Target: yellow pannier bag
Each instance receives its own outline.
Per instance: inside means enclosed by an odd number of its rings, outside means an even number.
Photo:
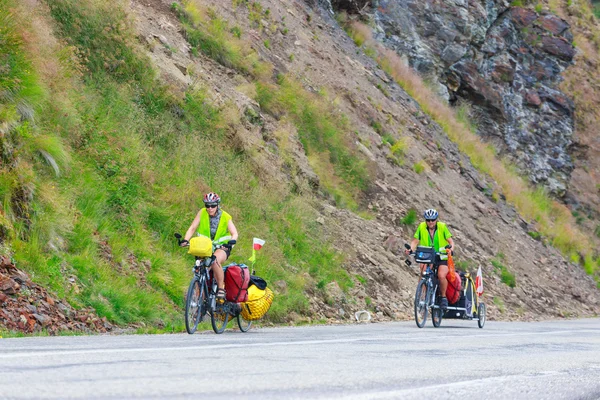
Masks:
[[[273,301],[274,294],[268,287],[264,290],[259,289],[256,285],[250,285],[248,289],[248,301],[241,305],[242,310],[241,314],[244,319],[249,321],[261,319],[268,311]]]
[[[188,254],[200,257],[208,257],[212,255],[212,243],[210,239],[206,237],[202,236],[198,236],[190,239],[190,242]]]

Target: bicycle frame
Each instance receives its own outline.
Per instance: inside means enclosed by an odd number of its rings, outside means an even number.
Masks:
[[[437,295],[439,284],[437,276],[437,266],[433,264],[428,264],[424,275],[423,280],[425,280],[427,287],[426,307],[430,309],[439,308],[439,306],[435,304],[435,302]]]

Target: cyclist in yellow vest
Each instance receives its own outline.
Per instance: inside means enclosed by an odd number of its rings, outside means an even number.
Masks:
[[[436,252],[447,253],[445,248],[449,243],[450,247],[450,251],[454,251],[454,244],[452,236],[445,223],[438,222],[438,212],[434,209],[429,209],[424,212],[425,222],[420,223],[415,234],[410,246],[411,250],[405,249],[407,256],[410,251],[414,252],[418,245],[423,246],[434,247]],[[448,302],[446,296],[446,292],[448,284],[447,277],[448,272],[447,259],[448,255],[440,255],[440,261],[438,269],[438,276],[440,287],[440,293],[442,297],[441,302],[441,308],[448,308]],[[421,276],[426,267],[426,264],[420,264]]]
[[[205,207],[199,211],[185,235],[184,239],[181,243],[182,247],[188,246],[190,240],[196,231],[199,236],[204,236],[210,238],[213,244],[215,260],[211,267],[213,274],[217,281],[218,288],[217,295],[217,299],[221,300],[225,300],[224,273],[221,265],[229,258],[232,246],[228,245],[229,240],[237,240],[238,233],[230,214],[221,209],[220,205],[220,197],[215,193],[212,192],[205,195],[203,199]]]

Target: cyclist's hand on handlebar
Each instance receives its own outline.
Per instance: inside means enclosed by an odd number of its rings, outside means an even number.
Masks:
[[[189,241],[184,239],[179,242],[179,246],[181,247],[185,247],[189,246]]]
[[[237,242],[236,240],[230,240],[229,242],[222,245],[224,247],[228,248],[230,251],[233,247]]]

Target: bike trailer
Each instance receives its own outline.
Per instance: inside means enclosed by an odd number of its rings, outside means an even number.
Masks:
[[[476,296],[474,283],[470,275],[460,272],[460,280],[463,288],[460,292],[460,296],[457,302],[447,309],[444,316],[446,318],[470,319],[474,317],[474,306],[476,301],[475,296]],[[450,284],[448,288],[450,290]]]
[[[209,238],[202,236],[197,236],[190,239],[189,243],[189,247],[188,254],[190,254],[199,257],[211,257],[213,249],[212,246],[212,242]]]
[[[435,250],[433,247],[419,246],[418,246],[415,252],[415,261],[418,263],[426,264],[430,264],[434,263],[435,257]]]
[[[231,302],[242,303],[248,301],[248,287],[250,279],[250,273],[248,267],[243,264],[231,264],[225,267],[224,267],[226,298],[226,300]]]

